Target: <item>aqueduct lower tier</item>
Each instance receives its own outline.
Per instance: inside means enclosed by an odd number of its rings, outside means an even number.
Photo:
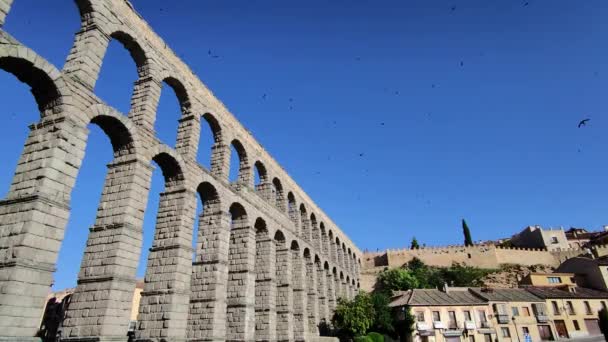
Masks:
[[[0,0],[0,67],[30,86],[40,110],[40,121],[32,125],[7,196],[0,203],[0,341],[34,341],[70,213],[70,196],[83,159],[90,124],[98,125],[110,137],[115,159],[110,163],[95,220],[90,231],[75,291],[65,317],[62,341],[126,341],[137,266],[142,246],[143,218],[149,194],[153,163],[161,167],[166,189],[161,193],[153,243],[150,249],[136,328],[137,341],[305,341],[319,335],[318,324],[330,318],[339,297],[352,297],[358,291],[361,252],[315,204],[163,42],[125,0],[76,0],[82,23],[62,72],[1,28],[14,0]],[[137,66],[139,79],[134,86],[130,112],[124,115],[101,101],[93,91],[108,44],[114,38],[128,49]],[[182,108],[175,149],[160,142],[154,130],[156,110],[163,81],[174,89]],[[210,171],[196,163],[201,124],[208,123],[214,134]],[[236,149],[240,161],[238,180],[228,181],[231,145]],[[193,237],[195,216],[199,217],[198,235]],[[259,184],[254,184],[253,168],[259,172]],[[203,212],[195,212],[200,199]],[[191,249],[196,238],[196,251]]]

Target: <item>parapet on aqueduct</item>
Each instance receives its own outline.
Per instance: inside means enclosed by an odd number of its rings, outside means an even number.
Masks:
[[[89,124],[96,124],[110,137],[115,159],[110,163],[95,222],[90,231],[74,295],[65,318],[62,341],[126,341],[136,270],[142,245],[142,224],[151,180],[153,160],[162,169],[166,190],[161,194],[153,244],[149,254],[136,331],[137,341],[305,341],[319,335],[318,324],[330,318],[338,297],[351,297],[357,292],[362,253],[319,208],[167,46],[125,0],[76,0],[82,22],[63,70],[59,70],[1,28],[14,0],[0,0],[0,67],[29,85],[40,110],[40,121],[32,126],[7,196],[0,204],[0,341],[34,341],[70,210],[70,195],[84,155]],[[106,105],[93,92],[108,44],[112,38],[122,43],[136,62],[139,78],[134,86],[130,111],[126,115]],[[156,110],[163,81],[173,88],[182,108],[175,150],[159,141],[154,130]],[[209,124],[215,136],[210,171],[196,163],[201,124]],[[240,162],[238,180],[231,184],[228,179],[231,145],[237,149]],[[196,214],[200,217],[198,236],[193,237],[193,225]],[[197,238],[196,258],[192,262],[192,239]],[[254,185],[253,167],[257,168],[261,183]],[[203,213],[195,213],[198,197],[203,202]]]

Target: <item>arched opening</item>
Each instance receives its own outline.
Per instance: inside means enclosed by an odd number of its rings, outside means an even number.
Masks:
[[[205,113],[201,118],[199,146],[197,152],[197,162],[210,170],[214,170],[221,166],[222,165],[215,165],[215,169],[214,168],[213,162],[218,163],[219,158],[214,158],[217,149],[216,147],[222,142],[222,135],[221,126],[215,117],[209,113]]]
[[[243,145],[236,139],[231,142],[230,167],[230,172],[229,179],[231,183],[237,183],[245,185],[249,185],[248,184],[250,178],[249,171],[249,166],[247,154],[245,149]]]
[[[178,128],[180,119],[187,116],[190,112],[190,101],[186,90],[183,84],[173,77],[168,77],[162,81],[161,91],[157,107],[154,127],[157,137],[165,144],[171,147],[175,148],[178,138]]]
[[[300,206],[300,216],[301,232],[300,230],[301,235],[304,240],[309,242],[310,240],[310,232],[309,221],[305,205],[302,203]]]
[[[148,252],[143,289],[139,306],[137,326],[135,332],[137,339],[148,340],[157,334],[159,326],[163,335],[167,334],[167,339],[175,339],[183,336],[184,331],[179,329],[180,325],[187,320],[189,294],[184,291],[172,291],[176,289],[187,289],[190,283],[189,278],[192,274],[192,260],[191,249],[194,214],[197,199],[193,193],[185,191],[183,171],[178,159],[169,151],[160,150],[152,159],[152,163],[158,166],[162,172],[163,189],[157,197],[154,192],[150,193],[151,198],[159,197],[153,231],[154,235],[153,240]],[[171,258],[167,257],[167,249],[172,251]],[[166,307],[164,303],[175,303],[170,307]],[[144,224],[144,235],[148,235]],[[162,311],[164,315],[155,314]]]
[[[328,257],[331,262],[335,263],[336,261],[336,251],[334,247],[334,238],[333,231],[330,229],[328,233],[328,237],[329,241],[328,242]]]
[[[273,186],[273,191],[274,195],[275,205],[279,210],[279,211],[284,212],[285,210],[285,200],[283,188],[281,181],[277,178],[275,177],[272,182]]]
[[[258,160],[254,165],[254,187],[256,192],[263,198],[267,200],[270,198],[270,189],[268,176],[266,168],[262,162]]]
[[[26,152],[19,146],[24,146],[28,136],[35,133],[33,129],[28,129],[29,125],[39,121],[44,112],[53,108],[57,104],[61,103],[59,93],[55,84],[46,73],[33,65],[29,60],[12,57],[0,57],[0,69],[7,72],[0,72],[0,85],[3,90],[1,97],[2,101],[3,123],[0,127],[0,143],[4,146],[12,146],[16,148],[4,148],[0,150],[0,156],[4,166],[0,170],[0,183],[2,187],[0,194],[4,197],[7,193],[15,172],[21,154]],[[20,86],[21,82],[30,87]]]
[[[221,204],[219,196],[214,186],[207,182],[203,182],[197,187],[197,191],[200,201],[197,202],[197,218],[195,224],[193,243],[193,251],[194,249],[193,261],[203,261],[203,247],[204,247],[211,242],[205,240],[205,237],[211,236],[211,230],[215,229],[216,231],[220,223],[218,220],[221,216]]]
[[[140,230],[143,224],[148,191],[149,169],[137,161],[135,147],[128,128],[122,122],[120,117],[115,117],[113,113],[92,118],[91,123],[98,126],[110,140],[114,153],[112,162],[103,161],[103,151],[92,150],[98,147],[94,136],[89,137],[85,159],[85,163],[88,155],[98,163],[96,171],[101,174],[93,176],[89,174],[84,164],[80,170],[79,177],[86,177],[86,183],[90,184],[106,178],[102,188],[100,201],[92,198],[100,193],[93,189],[85,190],[87,198],[82,200],[74,196],[71,219],[80,221],[83,217],[96,218],[86,225],[78,224],[78,231],[84,226],[90,227],[82,259],[75,255],[66,256],[68,260],[82,260],[78,274],[77,285],[66,312],[66,319],[63,325],[63,331],[69,336],[81,336],[82,332],[95,327],[109,334],[110,330],[118,335],[127,333],[136,281],[138,264],[141,260],[142,235]],[[92,214],[93,208],[85,208],[92,212],[86,215],[74,214],[80,205],[87,206],[93,203],[98,203],[96,214]],[[115,310],[112,314],[105,309],[89,311],[90,298],[96,298],[96,304],[101,308],[111,308]],[[72,319],[87,314],[92,319],[82,322]],[[67,253],[78,253],[76,248],[69,246]],[[142,181],[134,183],[133,179],[139,177]],[[63,243],[69,243],[69,233]],[[106,318],[111,315],[115,317],[114,321]],[[120,267],[108,267],[108,265],[120,265]],[[95,130],[91,129],[91,134],[95,134]],[[105,170],[105,177],[101,175]],[[103,170],[106,163],[107,169]]]
[[[65,61],[73,42],[74,33],[80,29],[80,23],[78,10],[73,1],[56,1],[52,2],[31,0],[14,0],[2,29],[9,33],[21,43],[43,56],[55,66],[61,67]],[[1,12],[8,10],[8,8],[2,8]],[[2,6],[6,6],[6,0]],[[0,12],[0,17],[4,15]]]
[[[116,32],[110,35],[111,39],[105,53],[101,66],[95,87],[95,94],[113,107],[124,113],[129,113],[131,108],[135,82],[144,77],[147,72],[147,59],[143,50],[133,38],[124,32]]]
[[[328,237],[327,232],[325,226],[323,222],[319,223],[321,237],[320,244],[320,251],[322,255],[327,256],[327,251],[328,251],[327,247],[328,241]]]
[[[291,191],[289,192],[288,193],[287,200],[288,210],[288,214],[290,218],[294,223],[296,227],[296,232],[297,234],[298,224],[297,226],[298,220],[298,212],[296,200],[294,195]]]

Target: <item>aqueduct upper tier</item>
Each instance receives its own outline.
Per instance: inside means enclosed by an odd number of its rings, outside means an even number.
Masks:
[[[126,0],[75,0],[82,20],[63,70],[59,70],[2,28],[14,0],[0,0],[0,67],[30,86],[40,111],[40,121],[32,125],[7,196],[0,203],[0,340],[34,341],[70,213],[70,197],[83,160],[90,124],[98,125],[110,139],[115,157],[109,165],[94,224],[90,230],[75,290],[63,323],[62,341],[126,341],[136,270],[142,246],[143,218],[149,195],[154,162],[162,170],[166,189],[161,193],[153,243],[149,253],[143,291],[135,333],[138,341],[306,341],[319,335],[319,324],[330,319],[338,297],[353,297],[358,289],[362,253],[292,179],[149,26]],[[137,66],[138,78],[133,89],[130,111],[124,114],[101,101],[93,91],[109,44],[114,38],[125,46]],[[154,129],[162,83],[174,89],[182,109],[174,149],[159,140]],[[209,170],[197,163],[196,158],[202,124],[209,124],[214,137]],[[238,180],[229,182],[231,148],[237,151],[239,162]],[[193,226],[197,214],[199,221],[197,237]],[[254,168],[259,174],[259,184],[254,184]],[[203,212],[196,212],[197,201],[202,202]],[[196,238],[196,251],[191,249]]]

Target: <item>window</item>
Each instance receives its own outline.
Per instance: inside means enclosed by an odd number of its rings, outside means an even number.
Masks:
[[[424,311],[417,311],[416,314],[416,321],[419,322],[424,322],[425,320],[425,318]]]
[[[559,242],[557,237],[553,236],[551,239],[552,244],[558,244]]]
[[[457,327],[456,316],[455,311],[450,311],[448,312],[449,316],[448,328],[451,329],[457,329]]]
[[[573,323],[575,330],[579,331],[580,329],[580,328],[579,324],[577,320],[573,320]]]
[[[466,321],[470,321],[472,320],[471,313],[471,312],[467,310],[465,311],[464,312],[465,319]]]
[[[552,304],[554,315],[560,315],[561,313],[557,302],[555,301],[550,302],[552,303]]]
[[[510,329],[507,327],[503,327],[501,328],[502,336],[502,337],[509,338],[511,337],[510,333]]]
[[[475,342],[475,337],[474,335],[470,335],[468,341],[471,342]]]
[[[479,321],[482,322],[487,322],[485,311],[485,310],[480,309],[479,311],[478,309],[478,313]]]
[[[492,342],[492,339],[491,334],[486,334],[482,335],[484,336],[484,342]]]
[[[522,307],[522,310],[523,316],[530,316],[530,309],[527,307]]]
[[[524,336],[529,335],[529,331],[528,327],[522,327],[522,332]]]
[[[436,322],[441,321],[440,312],[438,311],[433,311],[433,321]]]
[[[585,310],[587,315],[592,315],[593,313],[590,305],[588,301],[586,301],[584,302]]]
[[[557,284],[562,283],[561,278],[559,277],[548,277],[548,282],[551,284]]]
[[[515,316],[519,316],[519,312],[518,307],[512,307],[512,315]]]
[[[575,313],[573,305],[571,301],[568,301],[567,300],[566,305],[568,312],[569,315],[575,315]]]

